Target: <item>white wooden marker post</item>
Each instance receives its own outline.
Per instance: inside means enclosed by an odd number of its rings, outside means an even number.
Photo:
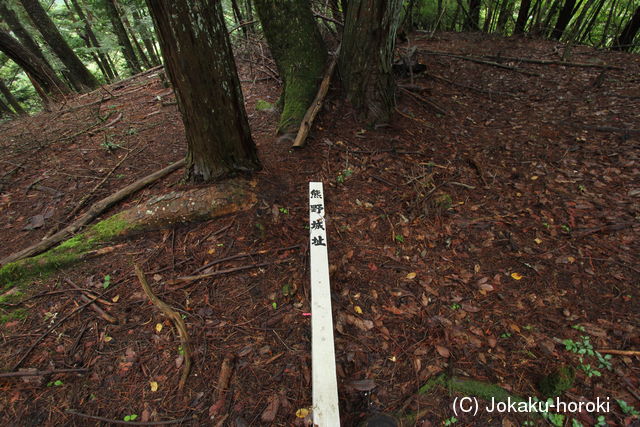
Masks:
[[[321,427],[336,427],[340,426],[335,358],[330,286],[326,233],[323,186],[321,182],[309,182],[310,232],[310,271],[311,293],[312,357],[312,376],[313,416],[314,424]]]

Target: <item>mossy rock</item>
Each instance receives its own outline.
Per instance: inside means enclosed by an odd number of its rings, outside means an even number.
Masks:
[[[275,111],[275,107],[273,104],[261,99],[258,99],[255,106],[256,111],[267,112],[273,112]]]
[[[570,366],[563,365],[548,375],[543,377],[539,382],[539,389],[544,397],[555,397],[560,395],[573,386],[575,378],[575,369]]]

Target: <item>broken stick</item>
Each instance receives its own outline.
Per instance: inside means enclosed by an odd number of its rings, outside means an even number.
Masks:
[[[295,148],[300,148],[304,146],[312,125],[322,105],[329,88],[330,82],[337,62],[340,49],[339,45],[334,55],[330,62],[319,88],[315,98],[313,102],[305,114],[295,139],[292,145]]]

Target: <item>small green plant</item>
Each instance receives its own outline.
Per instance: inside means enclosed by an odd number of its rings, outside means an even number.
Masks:
[[[458,422],[458,420],[457,418],[452,416],[452,417],[449,418],[443,421],[443,425],[446,426],[450,426]]]
[[[111,276],[109,275],[105,275],[103,281],[103,289],[107,289],[111,284]]]
[[[280,206],[279,211],[280,213],[285,214],[289,214],[289,210],[287,208],[281,207]]]
[[[113,142],[109,136],[105,134],[104,139],[105,140],[101,143],[101,147],[105,149],[106,151],[111,152],[122,147],[118,144]]]
[[[597,417],[595,426],[598,427],[606,427],[608,426],[605,416],[601,415]]]
[[[633,406],[629,404],[625,401],[620,399],[616,399],[617,402],[620,407],[624,413],[626,415],[631,416],[640,417],[640,411],[636,410]]]
[[[402,235],[398,234],[399,235],[395,235],[394,240],[401,243],[404,243],[404,237]]]
[[[546,222],[542,222],[542,224],[545,228],[549,229],[550,227],[550,225]]]
[[[276,310],[278,305],[277,304],[274,300],[271,304],[272,308],[275,310]]]
[[[63,381],[59,380],[55,380],[57,381],[51,381],[47,383],[47,387],[60,387],[64,385]]]
[[[337,183],[342,184],[344,183],[346,179],[347,179],[353,174],[353,170],[349,169],[346,169],[341,172],[338,175],[336,179]]]
[[[602,375],[601,372],[594,368],[589,364],[581,364],[577,366],[589,377],[599,377]]]
[[[574,418],[572,418],[571,423],[572,427],[583,427],[583,424],[581,422]]]
[[[500,338],[507,339],[511,337],[512,335],[512,333],[508,332],[506,332],[502,334],[501,333]]]
[[[585,191],[586,193],[586,186],[581,184],[577,186],[579,191],[584,193]]]
[[[138,133],[137,129],[132,127],[131,127],[127,129],[126,134],[129,135],[134,135]]]
[[[574,341],[570,339],[565,339],[563,342],[566,350],[579,355],[579,361],[580,363],[578,367],[589,377],[597,376],[598,377],[602,375],[600,371],[588,364],[584,363],[584,357],[588,356],[596,358],[599,363],[598,368],[604,368],[610,370],[612,369],[612,365],[610,361],[612,355],[603,355],[593,349],[593,346],[590,341],[590,337],[585,335],[586,336],[581,336],[581,341]]]
[[[575,324],[577,325],[572,325],[571,328],[577,330],[581,332],[586,332],[586,329],[581,325]]]
[[[457,303],[452,303],[450,306],[451,309],[453,310],[457,310],[461,308],[461,305]]]
[[[283,285],[281,289],[282,291],[283,296],[289,296],[291,293],[291,285],[288,283],[287,283]]]
[[[571,228],[568,225],[564,224],[562,226],[561,224],[561,228],[564,232],[569,233],[571,232]]]
[[[122,419],[126,422],[128,422],[135,421],[138,417],[138,415],[136,414],[129,414],[131,415],[127,415]]]
[[[119,179],[121,179],[125,177],[125,175],[123,174],[116,174],[116,178]]]

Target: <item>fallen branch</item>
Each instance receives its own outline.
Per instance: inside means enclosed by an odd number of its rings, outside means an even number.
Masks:
[[[202,279],[231,273],[245,270],[258,268],[263,267],[274,264],[279,264],[289,260],[280,260],[282,261],[260,263],[258,264],[249,265],[232,268],[205,273],[196,275],[179,277],[175,279],[166,281],[165,284],[169,286],[171,290],[175,290],[184,287],[187,283]],[[181,286],[171,288],[170,285],[177,285],[182,284]]]
[[[528,63],[538,64],[545,65],[558,65],[570,67],[595,68],[607,69],[620,70],[624,70],[624,68],[610,65],[602,64],[580,63],[574,62],[570,62],[555,60],[544,60],[528,58],[511,57],[484,55],[483,58],[492,59],[498,61],[502,60],[515,62]]]
[[[596,351],[602,354],[622,355],[627,356],[640,356],[640,351],[631,350],[627,350],[605,349],[600,349]]]
[[[440,114],[445,115],[447,115],[447,111],[442,108],[432,101],[431,101],[416,93],[411,91],[404,87],[400,87],[401,90],[406,93],[410,95],[429,106],[433,109]]]
[[[446,52],[426,50],[421,50],[421,52],[431,55],[445,56],[468,61],[484,65],[492,66],[521,73],[526,75],[539,77],[540,75],[537,73],[528,71],[517,67],[509,66],[495,62],[485,60],[477,57],[469,56],[458,55]]]
[[[97,304],[99,298],[95,296],[90,296],[85,294],[84,290],[80,289],[77,285],[67,278],[63,279],[70,285],[77,290],[81,292],[80,298],[85,302],[89,302],[90,303],[89,307],[98,314],[101,318],[109,323],[116,324],[118,323],[118,319],[107,313],[100,307]]]
[[[50,237],[31,246],[23,250],[8,256],[0,261],[0,265],[4,265],[24,258],[36,255],[48,249],[61,242],[70,235],[74,233],[87,224],[111,206],[148,185],[176,170],[185,165],[185,160],[183,159],[165,168],[155,172],[129,185],[112,195],[103,199],[92,206],[84,214],[71,224]]]
[[[184,417],[179,419],[162,421],[137,422],[135,421],[126,421],[115,419],[111,419],[103,417],[90,415],[78,412],[68,408],[65,412],[80,417],[110,423],[108,424],[131,425],[146,426],[165,425],[176,424],[180,424],[184,423],[188,421],[193,421],[193,417]]]
[[[340,47],[339,45],[333,57],[330,62],[320,85],[314,101],[308,109],[304,116],[292,147],[297,148],[303,147],[312,125],[316,117],[322,106],[325,97],[328,91],[333,73],[339,56]]]
[[[136,274],[145,293],[151,302],[164,314],[173,321],[178,332],[180,338],[182,349],[184,353],[184,362],[182,375],[177,389],[182,390],[187,380],[191,366],[191,353],[189,341],[189,336],[184,321],[178,312],[174,310],[155,295],[149,285],[145,277],[144,273],[136,263],[134,266]]]
[[[11,372],[0,373],[0,378],[18,377],[33,376],[47,376],[56,374],[77,373],[82,373],[90,371],[86,368],[71,368],[69,369],[56,369],[44,371],[30,370],[23,370]]]

